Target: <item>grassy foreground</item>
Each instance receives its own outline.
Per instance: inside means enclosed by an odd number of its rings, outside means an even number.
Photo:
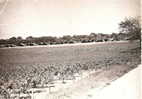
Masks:
[[[135,68],[139,63],[140,65],[140,42],[135,41],[133,42],[111,42],[107,43],[91,44],[86,44],[75,46],[65,46],[47,47],[25,48],[14,48],[0,49],[0,86],[1,90],[6,90],[9,95],[11,91],[14,92],[17,88],[19,93],[26,93],[27,89],[29,89],[35,87],[47,87],[48,84],[54,83],[55,80],[61,80],[64,82],[69,79],[75,79],[75,74],[82,75],[80,74],[84,71],[93,70],[101,70],[99,69],[104,68],[108,69],[115,65],[121,65],[128,66],[131,68]]]

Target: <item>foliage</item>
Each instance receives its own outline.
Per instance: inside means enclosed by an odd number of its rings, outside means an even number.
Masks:
[[[97,33],[92,33],[89,35],[77,35],[69,36],[71,35],[66,35],[62,37],[57,37],[59,38],[50,36],[37,37],[34,37],[30,36],[25,39],[23,39],[23,38],[19,36],[20,37],[12,37],[6,40],[7,39],[1,39],[0,42],[0,47],[8,47],[23,46],[28,46],[43,45],[47,45],[60,44],[64,44],[79,43],[97,42],[109,41],[112,40],[116,41],[120,40],[124,40],[125,36],[123,36],[117,33],[112,33],[111,35],[109,34],[104,34],[100,33],[96,34]]]
[[[139,43],[133,42],[132,43],[128,42],[126,43],[114,43],[89,45],[74,46],[74,47],[70,46],[66,47],[56,47],[52,48],[48,47],[30,48],[22,49],[24,48],[18,49],[0,49],[1,58],[0,63],[0,93],[4,95],[6,96],[4,97],[10,96],[11,92],[11,91],[15,93],[28,93],[29,88],[45,87],[49,86],[55,82],[56,80],[60,80],[64,82],[65,84],[66,80],[75,79],[75,74],[79,74],[80,75],[85,71],[89,71],[94,69],[97,70],[101,68],[105,68],[112,65],[127,65],[128,63],[134,67],[138,64],[140,63],[140,48]],[[18,56],[18,60],[15,60],[15,56],[17,58]],[[135,48],[139,48],[136,51]],[[10,57],[9,59],[7,58]]]
[[[123,22],[122,20],[119,24],[120,32],[122,33],[126,33],[128,36],[130,40],[140,39],[141,37],[141,28],[140,21],[139,17],[137,18],[126,18]]]

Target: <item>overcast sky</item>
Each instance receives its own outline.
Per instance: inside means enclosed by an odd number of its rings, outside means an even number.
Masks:
[[[19,36],[26,37],[31,35],[32,36],[56,36],[80,34],[88,34],[92,32],[98,33],[107,33],[118,32],[118,23],[126,17],[133,16],[139,16],[140,14],[140,0],[0,0],[0,37],[3,38],[8,38],[14,36]]]

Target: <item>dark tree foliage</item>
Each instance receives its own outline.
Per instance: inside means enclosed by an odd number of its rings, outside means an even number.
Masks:
[[[69,35],[65,35],[61,37],[46,36],[38,37],[28,36],[27,38],[23,39],[23,38],[19,36],[20,37],[12,37],[8,39],[0,39],[0,48],[7,47],[25,46],[29,46],[44,45],[48,45],[63,44],[80,43],[98,42],[99,42],[116,41],[132,39],[134,40],[136,39],[140,39],[140,30],[141,32],[140,24],[138,20],[133,18],[132,19],[130,18],[131,19],[126,19],[119,24],[120,28],[120,33],[104,34],[106,33],[91,33],[88,35],[72,35],[74,36]]]
[[[137,16],[137,18],[127,18],[123,21],[120,22],[119,25],[120,32],[123,33],[127,34],[130,41],[131,40],[140,39],[141,38],[140,34],[141,36],[141,29],[140,20]]]

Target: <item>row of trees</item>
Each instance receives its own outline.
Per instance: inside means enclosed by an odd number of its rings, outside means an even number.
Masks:
[[[0,40],[0,45],[3,46],[7,47],[12,46],[10,47],[15,46],[22,46],[26,45],[30,46],[37,45],[42,45],[55,44],[59,44],[74,43],[78,43],[95,42],[111,41],[116,40],[116,41],[121,40],[131,40],[140,39],[141,37],[141,29],[140,22],[139,18],[126,18],[125,20],[120,22],[119,25],[120,33],[105,34],[101,33],[92,33],[89,35],[76,35],[72,36],[68,35],[61,37],[44,36],[42,37],[34,37],[30,36],[25,39],[24,39],[21,37],[12,37],[8,39],[5,40],[3,39]]]
[[[12,37],[6,40],[0,40],[0,45],[6,45],[7,47],[11,45],[11,47],[15,45],[16,46],[22,46],[26,45],[30,46],[39,45],[58,44],[76,43],[80,43],[95,42],[99,42],[108,41],[112,40],[110,41],[117,40],[125,40],[127,36],[127,35],[122,33],[116,34],[117,33],[108,34],[104,34],[100,33],[98,34],[92,33],[89,35],[76,35],[72,36],[68,35],[61,37],[43,36],[45,37],[34,37],[30,36],[25,39],[24,39],[21,37]]]

